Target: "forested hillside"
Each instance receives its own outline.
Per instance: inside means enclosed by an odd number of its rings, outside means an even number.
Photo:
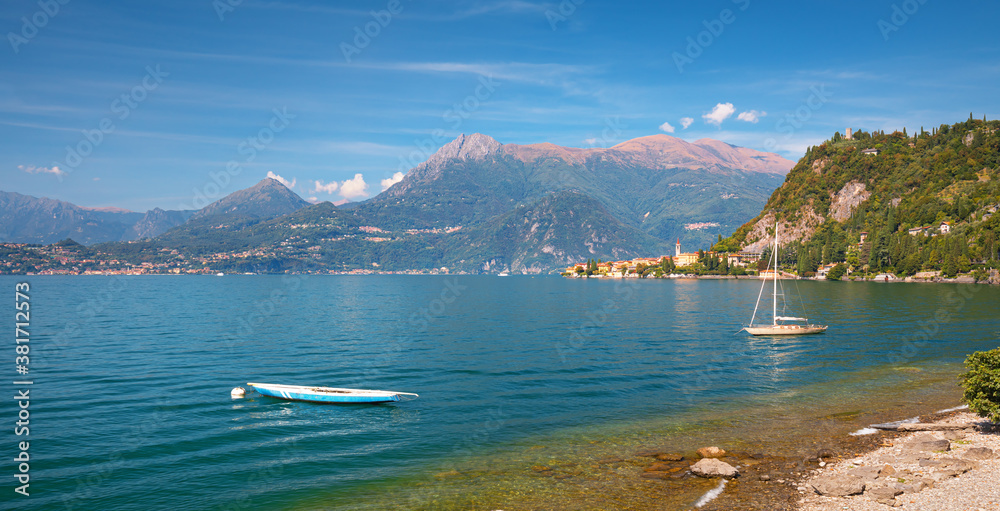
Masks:
[[[820,264],[846,261],[853,269],[870,272],[891,271],[901,275],[940,270],[948,276],[982,267],[997,267],[1000,226],[1000,138],[1000,121],[970,120],[914,133],[855,132],[850,139],[839,133],[819,146],[811,147],[787,176],[784,184],[772,194],[761,214],[715,246],[718,251],[760,250],[768,243],[777,220],[782,238],[782,261],[804,273],[815,271]]]

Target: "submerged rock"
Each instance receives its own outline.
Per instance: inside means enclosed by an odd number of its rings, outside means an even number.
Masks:
[[[726,451],[716,446],[712,446],[708,447],[704,447],[697,450],[698,455],[703,458],[716,458],[724,456],[726,453]]]
[[[668,471],[673,467],[670,464],[662,462],[656,462],[651,465],[643,469],[645,472],[662,471]]]
[[[673,461],[675,462],[684,460],[684,456],[674,453],[661,453],[654,456],[657,460],[664,461]]]
[[[698,476],[707,478],[716,477],[732,478],[738,476],[739,472],[736,468],[729,464],[717,459],[711,458],[705,458],[691,466],[691,472]]]
[[[830,449],[823,448],[817,451],[816,457],[820,459],[827,458],[832,458],[836,457],[835,452]]]

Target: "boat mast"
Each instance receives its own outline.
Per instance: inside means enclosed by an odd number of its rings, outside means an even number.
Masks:
[[[772,325],[777,325],[776,312],[777,281],[778,277],[778,224],[777,215],[775,215],[775,235],[774,258],[774,280],[772,300],[773,309],[772,320]]]

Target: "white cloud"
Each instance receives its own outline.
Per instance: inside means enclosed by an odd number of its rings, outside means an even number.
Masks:
[[[294,187],[296,183],[296,179],[294,177],[290,182],[281,176],[276,174],[269,170],[266,177],[277,180],[290,189]]]
[[[403,179],[404,175],[402,172],[395,172],[391,178],[383,179],[380,182],[382,191],[384,191],[393,185],[399,182]]]
[[[589,146],[594,146],[597,144],[598,140],[597,138],[588,138],[584,140],[584,143]]]
[[[760,118],[764,117],[768,114],[765,112],[760,112],[755,110],[751,110],[740,113],[737,118],[739,120],[756,124],[759,122]]]
[[[680,119],[680,124],[681,122],[682,129],[687,129],[694,121],[694,119],[690,117],[685,117]]]
[[[659,129],[667,133],[675,133],[675,129],[669,122],[665,122],[659,126]]]
[[[62,177],[68,174],[57,166],[49,167],[41,167],[18,165],[17,168],[31,174],[46,173],[52,174],[58,177]]]
[[[307,198],[306,201],[311,203],[316,204],[320,202],[318,198],[314,196],[311,196]]]
[[[327,184],[323,184],[321,180],[314,181],[314,186],[310,193],[317,193],[324,192],[328,194],[332,194],[339,188],[339,184],[337,182],[333,181]]]
[[[343,181],[340,185],[340,195],[346,199],[352,199],[366,197],[368,196],[368,184],[365,182],[361,173],[358,173],[351,179]]]
[[[722,122],[734,114],[735,110],[733,103],[719,103],[713,108],[711,112],[702,116],[707,124],[713,124],[717,126],[721,126]]]

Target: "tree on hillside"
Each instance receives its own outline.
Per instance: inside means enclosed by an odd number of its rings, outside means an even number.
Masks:
[[[955,259],[950,253],[949,255],[945,256],[945,260],[943,265],[941,269],[942,273],[945,277],[954,277],[957,275],[958,269]]]
[[[845,264],[839,263],[832,268],[827,274],[826,279],[828,280],[839,281],[843,276],[846,272],[847,269]]]
[[[671,259],[667,257],[662,257],[660,263],[660,267],[663,273],[667,275],[673,273],[675,269],[675,265]]]

